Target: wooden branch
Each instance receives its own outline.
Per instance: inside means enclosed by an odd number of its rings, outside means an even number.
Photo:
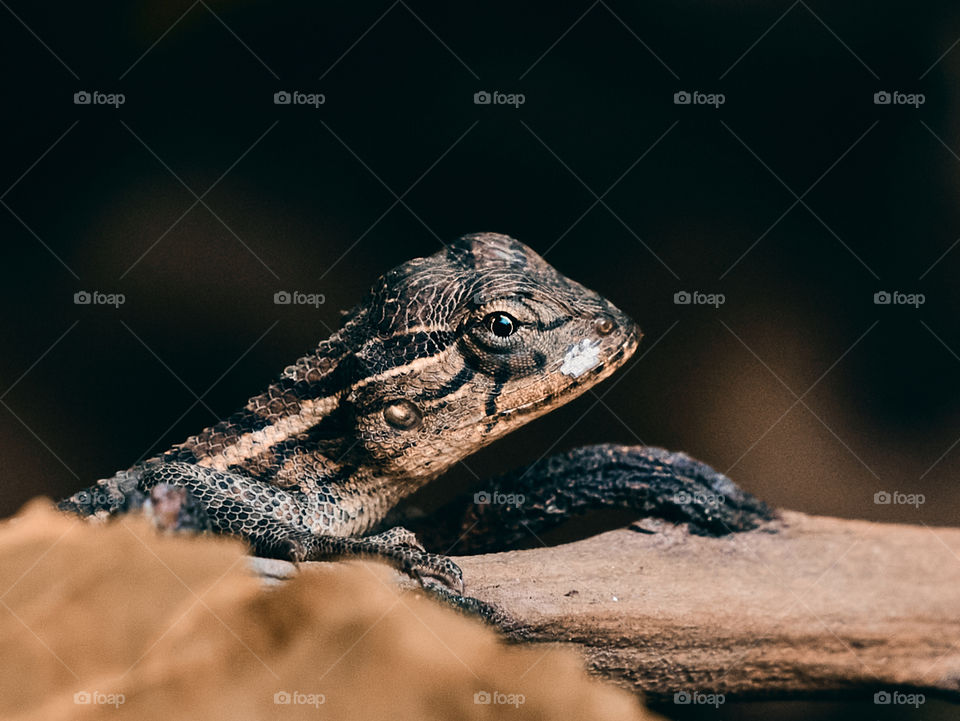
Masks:
[[[960,529],[870,523],[784,512],[781,519],[758,530],[719,538],[692,536],[682,528],[660,523],[652,535],[625,528],[559,547],[459,558],[470,595],[497,606],[508,616],[504,629],[512,639],[536,643],[567,642],[575,645],[598,674],[655,699],[672,698],[675,692],[721,693],[731,697],[794,697],[844,693],[872,700],[873,691],[936,694],[960,698]],[[288,564],[261,565],[261,572],[281,576],[289,572]]]

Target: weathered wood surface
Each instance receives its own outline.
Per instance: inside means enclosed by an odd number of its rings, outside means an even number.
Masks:
[[[960,700],[960,529],[871,523],[784,512],[781,519],[759,530],[717,538],[692,536],[682,528],[659,523],[654,534],[626,528],[558,547],[456,558],[464,572],[467,594],[500,607],[509,618],[505,630],[511,638],[534,643],[561,642],[575,645],[598,674],[658,699],[681,691],[718,692],[731,697],[788,697],[836,694],[871,697],[875,690],[940,694]],[[280,576],[292,572],[288,563],[258,563],[259,571]]]

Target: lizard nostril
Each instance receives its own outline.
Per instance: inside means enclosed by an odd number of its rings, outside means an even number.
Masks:
[[[606,336],[612,333],[616,327],[615,323],[609,316],[601,314],[596,317],[593,323],[595,331],[602,336]]]
[[[412,402],[402,399],[393,402],[386,406],[383,412],[384,418],[388,424],[398,429],[404,430],[408,430],[419,426],[422,420],[422,416],[418,408]]]

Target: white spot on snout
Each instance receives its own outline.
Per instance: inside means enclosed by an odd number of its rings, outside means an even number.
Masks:
[[[599,351],[600,341],[584,339],[569,347],[565,355],[563,363],[560,368],[560,372],[570,376],[576,378],[596,366],[599,361]]]

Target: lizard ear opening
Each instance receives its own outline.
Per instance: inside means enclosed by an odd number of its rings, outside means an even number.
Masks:
[[[391,426],[400,430],[410,430],[419,426],[422,422],[422,415],[418,407],[408,400],[404,399],[399,399],[388,404],[383,411],[383,416],[386,422]]]

